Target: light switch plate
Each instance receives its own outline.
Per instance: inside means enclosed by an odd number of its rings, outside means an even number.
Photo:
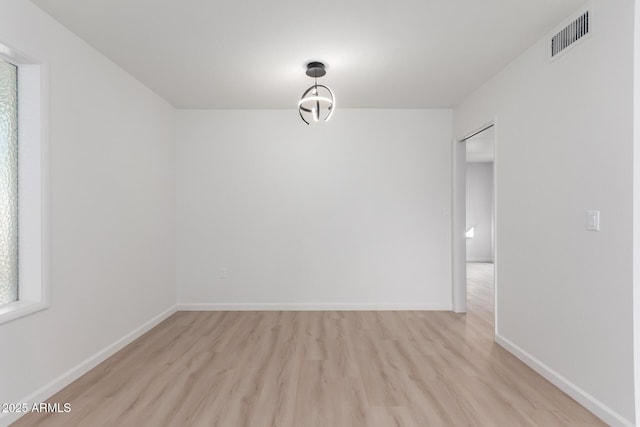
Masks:
[[[587,212],[587,230],[594,231],[600,231],[600,211],[596,210],[590,210],[588,211]]]

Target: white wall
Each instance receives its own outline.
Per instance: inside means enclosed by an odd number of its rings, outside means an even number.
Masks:
[[[466,240],[467,261],[472,262],[493,262],[493,162],[477,163],[467,163],[466,170],[466,228],[474,227],[474,237]]]
[[[497,228],[497,296],[498,340],[613,425],[630,425],[635,421],[634,404],[632,248],[633,168],[633,65],[634,16],[633,2],[595,0],[593,36],[554,62],[548,63],[545,57],[546,40],[541,40],[456,108],[454,136],[460,137],[496,118]],[[586,212],[590,209],[601,210],[601,232],[586,231]]]
[[[634,165],[633,170],[634,178],[633,185],[634,191],[633,220],[634,224],[633,229],[633,260],[634,264],[633,269],[634,311],[634,326],[635,384],[635,408],[636,420],[640,420],[640,113],[640,4],[640,0],[635,0],[634,31],[634,105],[633,109],[634,127]]]
[[[400,308],[451,309],[451,254],[450,234],[451,138],[452,114],[450,110],[339,110],[327,126],[308,127],[300,121],[295,110],[265,111],[178,111],[176,124],[177,146],[177,277],[179,306],[189,308]],[[219,269],[228,268],[228,279],[220,278]]]
[[[89,358],[175,305],[173,144],[171,138],[173,108],[29,2],[18,0],[7,0],[0,3],[0,41],[48,63],[50,71],[50,92],[51,282],[51,307],[44,311],[0,325],[0,402],[22,402],[29,396],[43,398],[36,390],[56,390],[44,386],[60,385],[71,376],[64,376]],[[9,417],[2,416],[0,424],[8,421]]]

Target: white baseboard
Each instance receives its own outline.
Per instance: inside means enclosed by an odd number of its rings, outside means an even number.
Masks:
[[[537,359],[507,339],[496,333],[495,341],[500,345],[553,384],[612,427],[634,427],[634,423],[628,420],[601,402]]]
[[[380,304],[376,303],[362,304],[341,303],[333,304],[288,303],[183,303],[178,304],[177,310],[182,311],[452,311],[451,302],[444,304]]]
[[[96,353],[79,364],[28,396],[18,400],[18,402],[31,404],[45,401],[58,392],[111,356],[147,332],[177,311],[175,305],[161,313],[115,342]],[[21,413],[0,413],[0,426],[6,426],[15,421],[25,414]]]

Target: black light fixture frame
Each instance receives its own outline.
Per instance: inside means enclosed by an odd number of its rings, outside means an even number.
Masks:
[[[331,117],[333,113],[335,104],[335,98],[332,91],[329,87],[317,83],[317,78],[325,76],[326,72],[325,65],[320,62],[315,61],[307,64],[306,75],[315,79],[314,85],[310,87],[304,92],[298,105],[300,118],[308,125],[311,123],[303,117],[303,111],[307,113],[315,114],[315,121],[319,121],[320,107],[320,101],[323,99],[318,97],[318,89],[321,88],[325,89],[329,94],[331,98],[326,98],[322,101],[330,103],[327,109],[329,113],[323,121],[328,121]],[[310,94],[317,98],[315,108],[309,108],[303,105],[303,100]]]

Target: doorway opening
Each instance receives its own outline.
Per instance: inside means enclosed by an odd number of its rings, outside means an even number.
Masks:
[[[496,227],[495,217],[496,193],[495,175],[496,170],[495,153],[496,136],[495,127],[492,123],[454,143],[454,178],[453,275],[453,307],[455,312],[466,313],[468,303],[475,313],[483,313],[482,318],[494,324],[491,329],[496,330],[496,247],[495,243]]]
[[[482,322],[494,323],[494,231],[495,227],[494,216],[494,150],[495,130],[493,126],[466,140],[465,208],[466,276],[467,302],[468,310],[478,315]],[[492,324],[490,329],[494,329]]]

